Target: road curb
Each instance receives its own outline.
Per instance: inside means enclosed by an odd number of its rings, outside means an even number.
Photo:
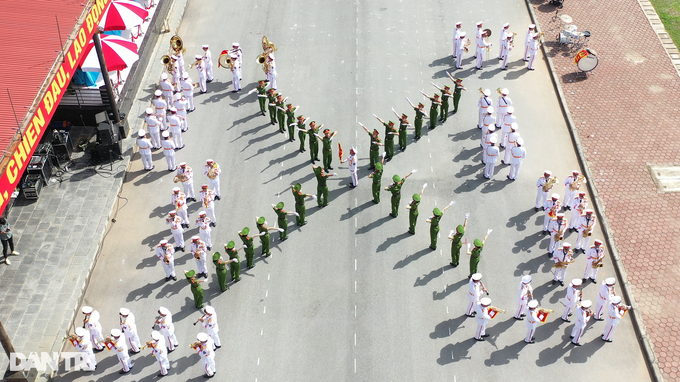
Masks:
[[[548,54],[544,44],[541,44],[541,49],[548,66],[552,82],[555,90],[572,139],[578,160],[587,178],[591,180],[586,185],[594,201],[593,205],[602,225],[604,237],[612,255],[614,268],[619,278],[622,282],[620,287],[626,300],[633,306],[629,313],[646,361],[651,377],[656,381],[660,382],[664,381],[652,343],[645,326],[636,301],[632,292],[628,287],[628,277],[613,235],[613,230],[605,214],[606,208],[594,184],[595,177],[588,164],[585,153],[582,148],[581,141],[572,118],[552,59]],[[525,0],[525,4],[530,15],[532,22],[537,25],[536,30],[540,27],[530,0]]]

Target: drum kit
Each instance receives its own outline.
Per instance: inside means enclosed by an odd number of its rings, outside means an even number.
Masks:
[[[573,20],[572,17],[566,14],[559,15],[561,21],[565,23],[562,33],[561,31],[557,36],[557,40],[560,46],[565,46],[571,44],[572,50],[576,50],[580,49],[584,46],[588,46],[587,45],[588,38],[592,35],[589,31],[580,32],[575,24],[572,24]]]

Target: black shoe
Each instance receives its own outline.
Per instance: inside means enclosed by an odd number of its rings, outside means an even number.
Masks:
[[[471,317],[475,317],[475,315],[474,314],[470,315],[468,315],[466,314],[465,316],[473,318]]]
[[[287,240],[287,237],[285,238],[280,239],[280,241],[284,241]]]
[[[160,377],[164,377],[166,375],[161,373],[160,373],[156,376]]]
[[[459,265],[452,263],[454,262],[450,262],[450,265],[454,268],[455,268]]]
[[[215,227],[216,225],[216,223],[212,222],[209,224],[211,227]]]
[[[220,349],[222,347],[220,346],[215,345],[215,349],[214,350]]]
[[[523,320],[525,319],[521,317],[517,318],[519,317],[513,317],[514,319],[519,320]]]
[[[580,346],[578,347],[583,346],[579,343],[574,343],[572,340],[572,344],[575,346]],[[532,70],[534,69],[529,69]]]
[[[335,169],[332,167],[327,168],[330,170],[331,170]]]
[[[553,280],[551,284],[552,285],[554,285],[558,282],[555,280]]]
[[[520,317],[526,317],[526,314],[521,314]]]
[[[395,215],[392,213],[389,214],[389,215],[395,218],[398,216],[396,215]]]
[[[185,247],[181,247],[180,250],[181,252],[185,252]]]
[[[165,280],[166,282],[170,280],[172,278],[170,277],[166,277]]]
[[[564,283],[561,281],[559,281],[560,285],[563,286],[564,286]]]
[[[568,319],[560,318],[565,322],[569,323],[572,322]]]
[[[570,334],[570,339],[573,339],[574,337],[575,336],[571,336]]]
[[[606,342],[611,342],[609,343],[614,342],[610,339],[604,339],[604,337],[601,337],[602,340]]]
[[[485,334],[480,337],[484,338],[488,337],[491,335]]]
[[[213,373],[212,375],[205,374],[204,377],[205,378],[210,378],[215,377],[213,376],[217,373]]]
[[[597,283],[596,279],[592,279],[590,280],[594,283]]]
[[[177,349],[171,349],[173,350],[168,349],[167,352],[170,353],[174,351],[175,350]]]
[[[523,341],[528,344],[533,344],[536,342],[532,340],[532,341],[529,342]]]
[[[485,339],[483,338],[473,338],[477,341],[485,341]]]
[[[215,200],[221,200],[221,197],[219,196],[215,196]]]
[[[177,281],[177,280],[176,276],[171,276],[171,278],[173,281]]]
[[[435,250],[436,250],[436,247],[429,246],[430,249]]]
[[[211,246],[208,246],[207,249],[209,252],[211,250]]]
[[[593,318],[597,321],[604,321],[604,319],[602,318],[597,319],[599,318]]]

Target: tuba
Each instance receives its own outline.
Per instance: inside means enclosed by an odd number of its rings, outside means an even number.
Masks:
[[[171,38],[170,43],[171,49],[175,54],[179,54],[180,50],[182,54],[186,53],[186,49],[184,46],[182,39],[177,35],[175,35]]]
[[[224,67],[233,70],[235,64],[228,52],[230,52],[228,50],[224,50],[220,55],[218,59],[218,67]]]
[[[257,58],[257,63],[262,65],[262,68],[265,73],[268,73],[269,71],[269,65],[267,62],[267,57],[269,53],[267,52],[260,54]]]
[[[164,55],[161,60],[163,65],[164,65],[165,69],[168,73],[171,73],[173,69],[173,65],[171,61],[171,57],[168,55]]]
[[[277,50],[276,46],[271,42],[268,40],[266,36],[263,36],[262,41],[262,48],[264,53],[269,53],[276,52]]]

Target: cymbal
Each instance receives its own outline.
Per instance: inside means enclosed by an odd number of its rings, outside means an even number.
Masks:
[[[570,25],[566,25],[564,29],[566,31],[573,33],[577,31],[577,26],[572,24],[568,24]]]
[[[561,16],[560,14],[560,18],[564,23],[569,24],[573,22],[572,17],[566,14],[562,14]]]

